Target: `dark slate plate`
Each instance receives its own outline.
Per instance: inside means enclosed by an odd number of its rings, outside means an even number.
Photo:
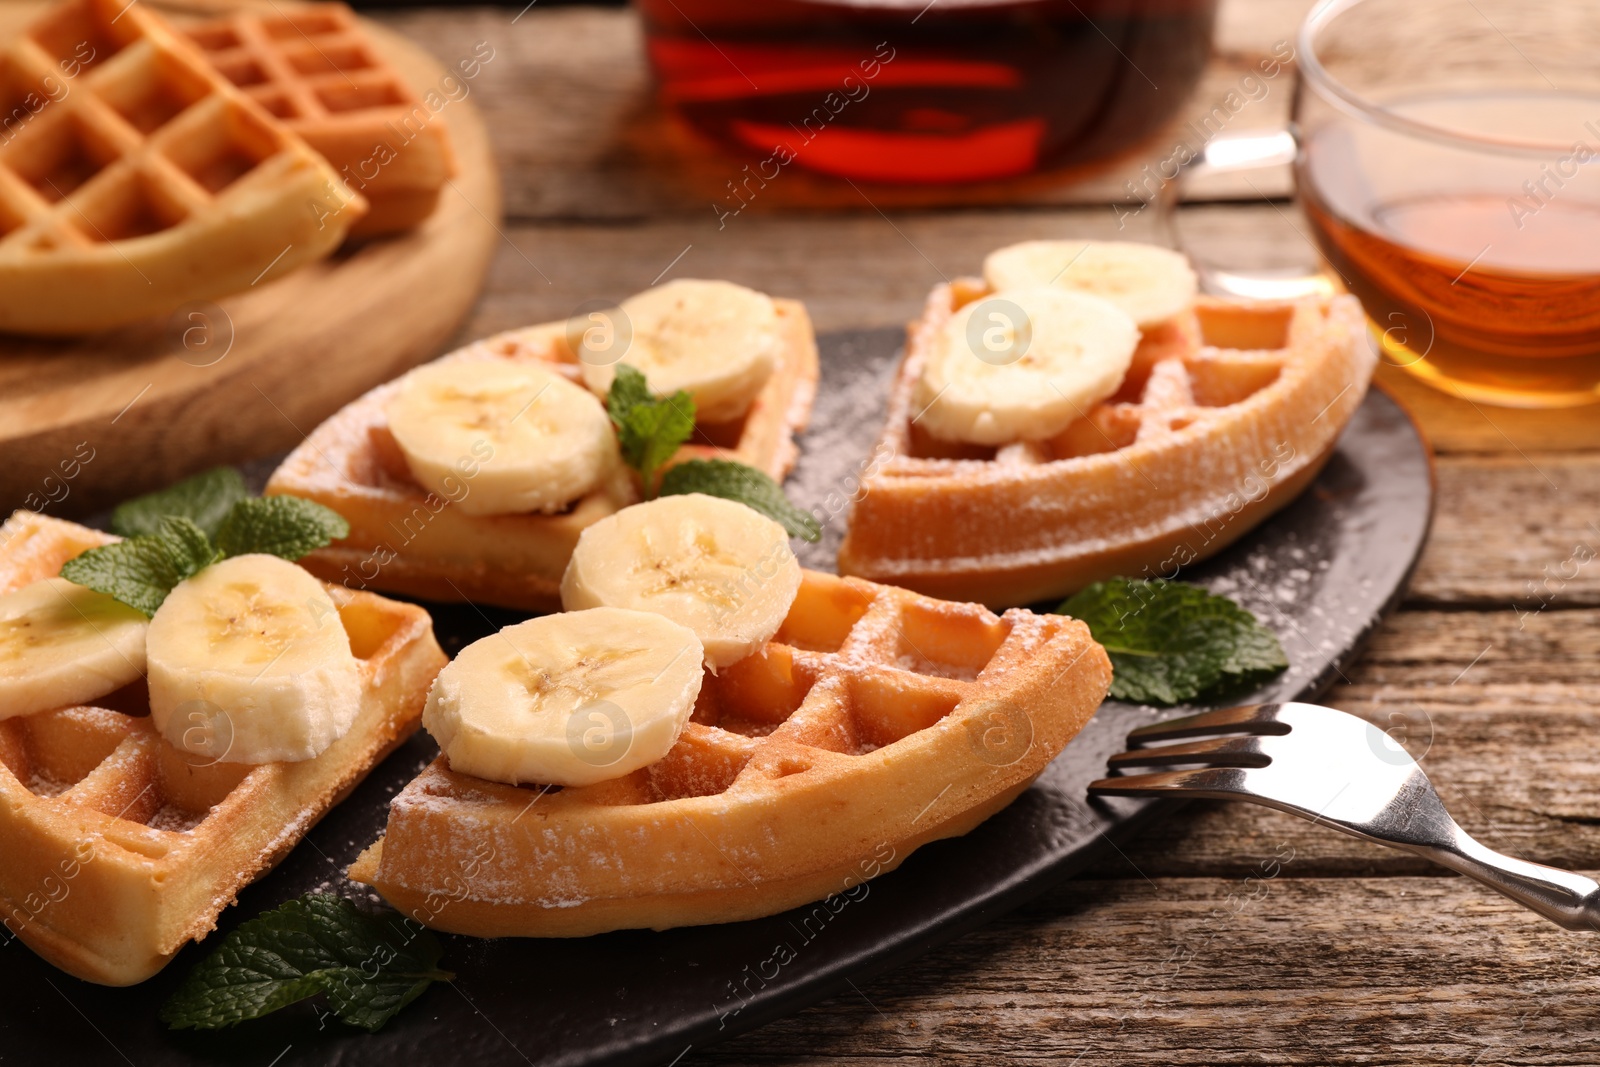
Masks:
[[[173,1065],[223,1062],[278,1067],[294,1064],[670,1064],[685,1052],[794,1011],[981,924],[1083,868],[1106,843],[1174,810],[1167,802],[1087,799],[1085,790],[1132,727],[1182,712],[1109,703],[1020,800],[964,838],[929,845],[854,900],[743,923],[663,932],[628,932],[570,941],[445,939],[445,966],[459,975],[453,984],[434,986],[375,1037],[321,1019],[314,1001],[220,1034],[169,1033],[155,1020],[158,1006],[215,941],[189,946],[161,975],[137,988],[117,990],[80,983],[46,966],[15,940],[0,950],[0,1061]],[[1411,423],[1391,399],[1373,392],[1360,409],[1320,478],[1301,498],[1218,558],[1183,575],[1244,602],[1278,633],[1294,666],[1283,677],[1238,703],[1314,696],[1334,680],[1399,596],[1427,535],[1433,493],[1428,452]],[[823,381],[816,413],[790,494],[805,507],[850,490],[849,477],[872,447],[901,333],[883,330],[829,335],[823,339]],[[433,757],[435,746],[421,733],[387,761],[273,873],[247,890],[221,920],[221,930],[306,891],[321,889],[365,896],[342,878],[345,867],[383,828],[387,799]],[[458,605],[435,608],[436,628],[450,653],[516,616]],[[842,514],[803,558],[811,566],[830,568],[843,522]],[[250,470],[261,481],[271,463]]]

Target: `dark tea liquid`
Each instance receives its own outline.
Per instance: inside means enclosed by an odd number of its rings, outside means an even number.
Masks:
[[[1362,303],[1389,360],[1460,396],[1522,406],[1556,406],[1600,401],[1600,138],[1600,111],[1591,99],[1570,102],[1571,148],[1549,154],[1483,162],[1431,159],[1427,146],[1410,155],[1337,127],[1326,128],[1305,142],[1297,176],[1302,202],[1324,257]],[[1452,107],[1483,109],[1485,100],[1476,96],[1455,102],[1429,101],[1428,117],[1448,119]]]
[[[1182,103],[1206,63],[1217,0],[657,0],[655,0],[636,0],[645,24],[648,51],[666,102],[694,127],[778,170],[790,163],[847,178],[885,182],[963,182],[1022,174],[1046,165],[1086,161],[1111,155],[1148,135]]]

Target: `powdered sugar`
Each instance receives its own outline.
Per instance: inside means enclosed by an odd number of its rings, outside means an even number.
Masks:
[[[209,811],[198,813],[184,810],[169,803],[161,807],[151,818],[147,824],[151,829],[179,833],[187,833],[199,826],[205,819]]]
[[[29,779],[27,783],[29,790],[39,797],[54,798],[66,792],[74,783],[66,780],[54,777],[44,772],[36,771]]]

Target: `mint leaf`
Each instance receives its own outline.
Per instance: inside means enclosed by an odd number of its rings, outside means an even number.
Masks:
[[[1119,700],[1168,705],[1253,687],[1286,669],[1289,663],[1276,636],[1236,603],[1190,583],[1118,578],[1090,586],[1062,603],[1056,610],[1086,622],[1094,639],[1105,647],[1114,668],[1110,695]]]
[[[167,515],[159,521],[155,535],[137,537],[92,549],[65,563],[59,574],[67,580],[105,594],[148,615],[154,614],[174,586],[217,559],[217,553],[204,533],[191,519]]]
[[[228,557],[254,553],[272,554],[293,561],[350,533],[348,522],[336,512],[320,504],[300,498],[281,495],[240,500],[234,504],[221,524],[217,534],[217,544],[223,555]]]
[[[222,557],[203,530],[193,520],[178,516],[166,516],[159,523],[156,538],[163,546],[171,559],[182,580],[192,576]]]
[[[173,1029],[217,1029],[262,1016],[322,992],[340,1020],[371,1032],[378,1030],[435,981],[449,981],[454,975],[437,968],[443,950],[432,933],[395,915],[371,915],[358,910],[351,902],[330,894],[308,894],[241,924],[193,969],[160,1010],[160,1019]]]
[[[643,373],[626,364],[619,364],[606,399],[607,412],[617,429],[620,450],[625,461],[640,474],[646,497],[653,495],[654,472],[669,459],[692,434],[695,420],[695,406],[690,393],[681,390],[668,397],[657,396],[650,391]]]
[[[129,500],[116,508],[111,517],[111,531],[127,538],[156,535],[163,516],[177,516],[189,518],[210,537],[216,537],[218,528],[232,506],[250,494],[240,473],[230,467],[219,467],[188,478],[165,489]]]
[[[128,502],[114,512],[113,525],[129,539],[86,552],[62,566],[61,576],[114,598],[148,615],[153,615],[174,586],[222,557],[264,552],[292,561],[349,533],[348,522],[337,513],[317,503],[289,496],[247,497],[243,479],[232,469],[218,468],[160,492]]]
[[[66,562],[59,575],[76,584],[110,596],[148,616],[152,616],[170,591],[181,579],[163,545],[154,537],[127,540],[92,549]]]
[[[697,493],[729,499],[743,504],[780,523],[790,535],[814,542],[820,539],[821,527],[814,517],[791,502],[777,483],[762,471],[738,462],[719,459],[703,460],[695,459],[671,467],[661,479],[660,496]]]
[[[617,365],[606,399],[607,412],[614,424],[620,428],[630,411],[639,406],[651,403],[656,399],[648,386],[646,377],[642,372],[628,364],[622,363]]]

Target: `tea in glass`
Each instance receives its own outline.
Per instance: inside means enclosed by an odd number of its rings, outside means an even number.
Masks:
[[[1600,8],[1527,0],[1356,0],[1324,7],[1307,24],[1296,118],[1298,129],[1297,188],[1313,234],[1333,274],[1362,301],[1385,358],[1449,393],[1493,403],[1540,408],[1600,401],[1600,67],[1593,58],[1600,45]]]

